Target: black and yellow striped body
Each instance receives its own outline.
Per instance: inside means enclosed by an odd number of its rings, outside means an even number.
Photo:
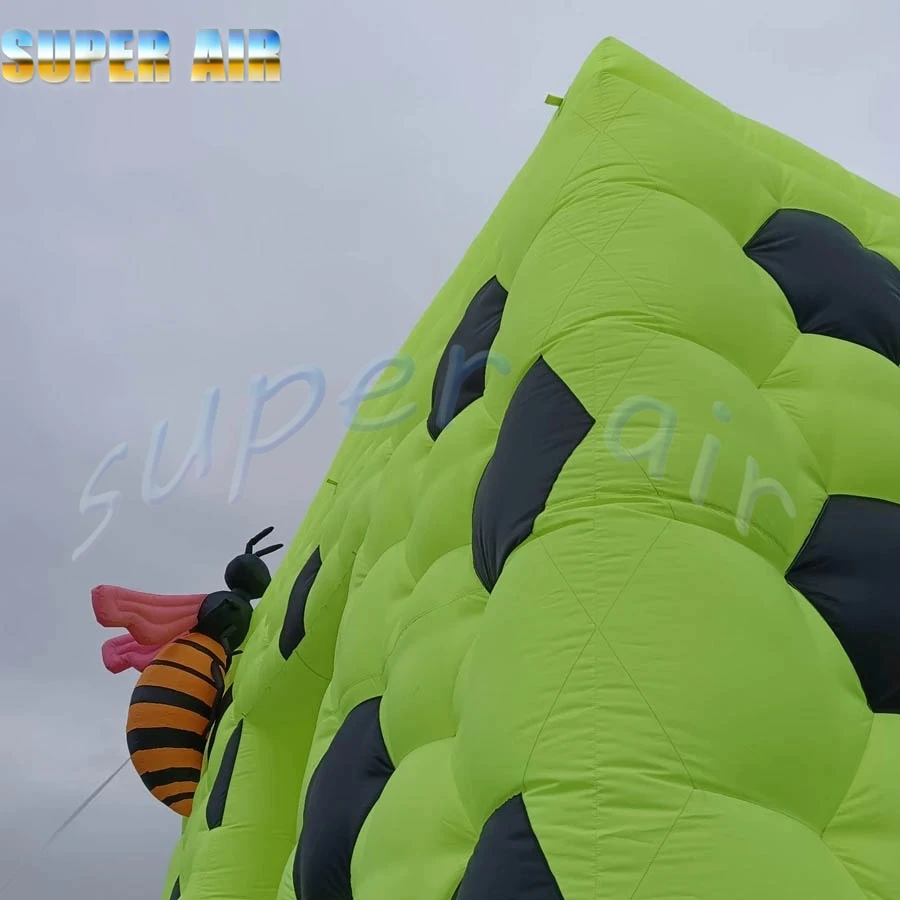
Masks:
[[[142,673],[132,694],[126,726],[128,748],[133,764],[144,784],[157,799],[182,816],[190,815],[194,795],[201,772],[204,750],[222,693],[228,657],[222,644],[206,635],[192,632],[166,646]]]

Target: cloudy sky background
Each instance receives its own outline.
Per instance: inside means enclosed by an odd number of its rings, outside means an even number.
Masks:
[[[157,900],[179,820],[148,795],[129,766],[43,856],[39,848],[89,792],[126,758],[123,723],[134,675],[111,676],[100,664],[101,629],[92,620],[89,589],[101,581],[161,592],[205,592],[219,588],[223,565],[255,531],[270,523],[289,542],[344,433],[337,400],[372,359],[395,350],[457,262],[536,143],[553,111],[542,103],[546,92],[563,94],[586,55],[604,35],[618,36],[738,111],[791,134],[889,190],[899,192],[897,98],[900,87],[900,6],[887,0],[806,0],[609,2],[602,0],[494,0],[276,2],[3,0],[0,30],[162,28],[172,37],[172,82],[167,85],[109,85],[101,63],[92,84],[0,84],[0,260],[2,274],[0,495],[4,642],[0,668],[0,883],[20,872],[1,899]],[[289,441],[253,462],[242,500],[229,506],[227,499],[252,376],[273,377],[306,363],[324,371],[328,393],[316,417]],[[283,37],[281,84],[198,85],[188,79],[196,29],[271,27]],[[162,418],[170,422],[160,480],[171,478],[192,439],[205,390],[222,389],[210,475],[198,482],[192,474],[163,504],[150,507],[140,500],[141,474],[153,427]],[[100,460],[119,442],[128,442],[128,457],[106,473],[97,490],[121,490],[121,508],[102,537],[74,564],[70,557],[103,516],[79,514],[80,493]],[[265,408],[263,435],[287,422],[303,401],[304,389],[295,385]]]

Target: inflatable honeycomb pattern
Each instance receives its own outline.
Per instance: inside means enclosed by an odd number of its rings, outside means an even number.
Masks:
[[[894,562],[900,546],[900,478],[893,453],[900,436],[900,201],[778,133],[734,114],[633,50],[609,38],[585,62],[530,160],[402,349],[415,363],[412,377],[364,403],[257,614],[194,805],[170,869],[165,900],[774,900],[897,900],[900,895],[900,607]]]

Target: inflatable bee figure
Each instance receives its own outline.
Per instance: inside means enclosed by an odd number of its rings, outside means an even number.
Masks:
[[[105,642],[102,648],[103,664],[114,674],[133,667],[141,673],[131,697],[126,727],[127,742],[131,760],[147,789],[169,808],[183,816],[190,815],[207,745],[222,712],[226,675],[235,652],[248,634],[253,609],[250,601],[261,598],[272,578],[262,557],[283,547],[281,543],[254,552],[253,547],[274,530],[270,525],[248,542],[244,553],[231,560],[224,573],[227,589],[204,595],[158,595],[102,584],[91,591],[95,619],[104,627],[124,627],[129,633]]]

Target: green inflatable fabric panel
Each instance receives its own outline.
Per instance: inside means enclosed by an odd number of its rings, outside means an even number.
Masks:
[[[593,51],[559,105],[540,143],[357,417],[254,617],[210,759],[169,871],[164,900],[495,900],[898,900],[900,892],[900,617],[895,564],[900,536],[900,271],[900,201],[770,128],[740,117],[625,45],[608,38]]]

